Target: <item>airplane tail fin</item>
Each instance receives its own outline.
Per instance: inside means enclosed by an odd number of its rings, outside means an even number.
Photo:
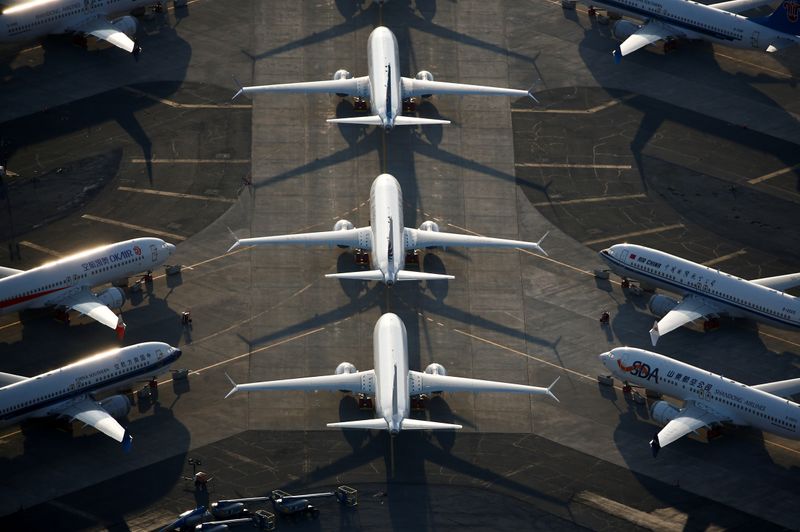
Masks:
[[[402,421],[401,428],[403,430],[458,430],[462,428],[462,425],[454,424],[407,418]]]
[[[381,418],[377,418],[373,419],[361,420],[342,422],[328,423],[327,427],[335,428],[350,429],[375,430],[388,430],[388,425],[385,419]]]
[[[756,23],[774,30],[792,35],[800,35],[800,4],[792,1],[782,1],[771,15],[767,17],[758,17],[749,19]]]
[[[383,271],[379,270],[371,270],[367,271],[345,272],[342,273],[326,274],[325,278],[333,278],[368,281],[384,281]]]
[[[419,272],[404,270],[399,270],[397,277],[397,281],[416,281],[449,280],[454,279],[454,276],[450,275],[424,272]]]

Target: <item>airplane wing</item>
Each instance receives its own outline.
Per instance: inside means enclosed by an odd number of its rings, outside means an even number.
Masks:
[[[799,378],[760,384],[751,386],[751,387],[780,397],[789,398],[800,393],[800,378]]]
[[[800,273],[795,273],[793,274],[789,274],[771,277],[756,279],[749,281],[769,288],[781,291],[785,291],[800,285]]]
[[[369,251],[371,248],[372,233],[370,227],[363,228],[307,233],[238,239],[228,251],[232,251],[242,246],[287,245],[291,244],[312,245],[346,246]]]
[[[668,27],[662,24],[650,21],[646,23],[624,41],[620,45],[614,52],[615,61],[619,62],[621,57],[634,52],[647,45],[666,39],[676,34]]]
[[[80,292],[70,295],[58,301],[58,304],[66,307],[70,310],[74,310],[93,319],[110,328],[117,329],[120,327],[125,327],[121,317],[116,315],[110,308],[105,305],[88,289],[85,289]]]
[[[98,39],[103,40],[121,49],[133,54],[135,56],[139,56],[140,48],[136,42],[124,32],[119,30],[112,22],[102,17],[100,17],[89,20],[81,26],[77,27],[76,30],[87,35],[90,35]]]
[[[73,419],[76,419],[94,428],[119,442],[123,443],[123,449],[128,451],[132,444],[132,438],[122,426],[96,402],[88,398],[72,403],[66,407],[53,412],[53,414],[68,416]]]
[[[307,391],[326,390],[334,391],[339,390],[345,390],[358,393],[374,394],[374,370],[369,371],[290,379],[240,384],[236,384],[228,375],[228,379],[233,386],[226,398],[240,391],[264,391],[287,390]]]
[[[433,81],[402,77],[402,90],[404,98],[417,96],[438,94],[471,95],[507,96],[514,97],[533,97],[529,91],[497,87]]]
[[[4,387],[17,382],[23,381],[28,379],[28,377],[7,373],[0,373],[0,387]]]
[[[673,419],[656,434],[650,443],[654,458],[661,448],[692,432],[704,427],[710,427],[712,424],[728,420],[726,418],[704,408],[697,402],[691,401],[681,410],[679,416]]]
[[[545,234],[537,243],[522,241],[487,237],[434,231],[427,231],[410,228],[405,228],[405,247],[406,251],[431,247],[451,247],[455,246],[476,247],[512,247],[530,249],[534,249],[546,256],[546,252],[541,248],[540,244],[548,234]]]
[[[19,273],[23,273],[25,271],[6,267],[0,267],[0,278],[8,277]]]
[[[657,343],[658,339],[662,336],[684,325],[696,320],[712,314],[725,312],[725,310],[710,300],[699,296],[688,296],[658,321],[656,321],[650,332],[651,342],[654,347]]]
[[[234,97],[234,99],[240,95],[248,95],[262,93],[319,93],[344,94],[366,98],[370,98],[369,81],[368,75],[358,78],[292,83],[266,85],[241,87]]]
[[[558,381],[558,377],[549,387],[539,387],[501,382],[425,373],[416,371],[409,371],[409,381],[410,393],[414,395],[425,393],[442,392],[471,392],[475,393],[488,392],[515,393],[535,395],[547,395],[558,401],[556,397],[551,390]]]
[[[774,0],[730,0],[706,5],[710,7],[738,14],[751,9],[765,5],[771,4]]]

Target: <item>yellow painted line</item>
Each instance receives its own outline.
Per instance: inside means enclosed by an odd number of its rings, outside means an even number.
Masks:
[[[656,532],[680,532],[684,530],[689,519],[688,515],[674,508],[667,508],[670,517],[666,519],[663,514],[648,513],[607,498],[589,491],[581,491],[572,500],[628,522],[636,526]],[[712,525],[705,529],[708,532],[719,532],[725,529]]]
[[[740,255],[746,254],[746,249],[740,249],[740,250],[718,257],[702,263],[702,265],[711,266],[725,261]]]
[[[716,51],[714,55],[739,63],[746,65],[759,70],[767,72],[789,79],[793,77],[790,73],[778,71],[767,67],[739,59]]]
[[[186,237],[180,235],[142,226],[131,224],[125,222],[109,219],[87,214],[82,215],[83,220],[84,219],[135,230],[144,232],[149,234],[162,236],[168,238],[181,241],[186,240]]]
[[[797,164],[790,167],[785,168],[763,175],[759,177],[748,180],[748,184],[754,185],[778,176],[786,174],[796,170],[800,168],[800,164]]]
[[[60,258],[64,255],[59,252],[49,248],[27,241],[20,241],[19,245],[56,257]]]
[[[654,228],[623,234],[600,238],[582,242],[585,245],[590,245],[613,240],[623,240],[632,237],[658,233],[683,228],[684,224],[674,224],[670,225]]]
[[[213,201],[234,204],[237,200],[234,199],[210,196],[188,194],[150,189],[139,189],[137,188],[121,186],[117,189],[121,191],[147,194],[186,199],[192,199],[206,201]]]
[[[531,168],[555,168],[578,169],[604,169],[625,170],[629,170],[633,167],[630,165],[596,164],[580,164],[558,163],[519,163],[514,165],[516,167]]]
[[[235,104],[231,103],[219,104],[185,104],[159,97],[129,86],[122,87],[122,89],[149,99],[173,108],[182,109],[252,109],[252,104]]]
[[[568,205],[588,203],[598,203],[612,201],[623,201],[635,199],[643,199],[647,198],[647,194],[632,194],[626,195],[605,196],[586,198],[567,200],[532,203],[533,207],[541,207],[561,205]]]
[[[131,163],[145,164],[143,163],[154,164],[248,164],[252,161],[249,159],[192,159],[188,158],[168,159],[157,159],[135,158],[130,158]]]

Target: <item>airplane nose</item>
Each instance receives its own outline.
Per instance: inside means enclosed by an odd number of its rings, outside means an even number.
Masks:
[[[598,360],[605,365],[607,361],[611,360],[613,357],[612,353],[608,352],[605,352],[598,355]]]
[[[176,361],[178,359],[182,356],[182,350],[177,348],[173,348],[173,353],[175,356]]]
[[[165,243],[165,246],[169,255],[171,255],[175,252],[176,248],[177,247],[173,244],[169,243]]]

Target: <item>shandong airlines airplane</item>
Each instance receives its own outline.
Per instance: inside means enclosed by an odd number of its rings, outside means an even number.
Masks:
[[[228,377],[233,386],[226,398],[239,391],[263,391],[290,390],[313,391],[317,390],[346,391],[368,395],[375,398],[375,409],[378,417],[374,419],[329,423],[328,427],[348,429],[364,429],[389,430],[393,436],[404,430],[461,429],[461,425],[413,419],[409,418],[410,407],[409,396],[442,392],[492,392],[546,395],[558,400],[551,391],[558,379],[547,388],[467,378],[447,376],[444,366],[434,363],[429,365],[424,372],[413,371],[408,369],[408,353],[406,328],[400,318],[396,314],[388,313],[381,316],[374,327],[373,342],[375,369],[360,373],[350,362],[343,362],[336,369],[334,375],[241,384],[237,384]]]
[[[120,16],[138,8],[147,7],[159,2],[152,0],[29,0],[12,3],[7,0],[1,0],[2,10],[0,14],[0,42],[4,43],[33,40],[47,35],[62,34],[73,34],[96,37],[137,56],[141,50],[135,38],[137,27],[137,20],[129,15]]]
[[[432,74],[427,71],[420,71],[414,79],[400,76],[398,43],[393,33],[387,27],[378,27],[369,35],[367,55],[369,75],[355,78],[346,70],[338,70],[334,75],[334,80],[242,87],[234,97],[259,93],[332,93],[343,97],[350,95],[370,100],[374,116],[328,119],[327,122],[381,126],[388,131],[395,126],[412,125],[449,124],[447,120],[402,116],[403,100],[413,97],[428,97],[435,94],[508,96],[515,97],[533,97],[529,91],[434,81]]]
[[[800,2],[793,0],[784,0],[769,17],[749,18],[736,14],[771,2],[767,0],[730,0],[707,5],[689,0],[590,0],[591,5],[602,6],[610,10],[646,20],[642,25],[623,20],[617,21],[611,29],[615,37],[623,41],[613,53],[616,61],[620,61],[622,57],[658,41],[678,38],[709,41],[731,47],[764,51],[771,53],[800,43],[800,25],[798,18],[800,11]]]
[[[665,427],[655,434],[650,443],[654,457],[663,447],[688,434],[702,428],[724,423],[749,426],[787,438],[800,439],[800,405],[787,399],[800,392],[800,378],[749,386],[656,353],[634,348],[622,347],[599,355],[600,360],[606,368],[623,381],[683,400],[683,408],[678,408],[663,400],[655,402],[651,408],[651,417]]]
[[[26,271],[0,267],[0,314],[30,309],[52,307],[76,311],[116,330],[120,338],[124,334],[125,324],[111,309],[121,308],[125,300],[124,292],[116,287],[111,287],[98,294],[92,292],[93,287],[130,277],[142,272],[148,272],[160,265],[175,251],[175,246],[157,238],[138,238],[80,252]]]
[[[800,298],[787,294],[784,290],[800,285],[800,273],[752,280],[747,280],[647,247],[629,244],[617,244],[600,252],[601,257],[613,271],[624,279],[635,279],[647,286],[659,288],[682,294],[684,298],[679,302],[666,296],[654,295],[649,302],[650,310],[660,318],[650,331],[652,345],[656,345],[659,337],[695,320],[723,315],[752,319],[785,328],[800,328]]]
[[[244,246],[261,246],[294,244],[305,245],[322,245],[348,247],[371,252],[371,264],[379,268],[375,270],[329,274],[325,277],[384,282],[389,286],[398,281],[444,280],[455,278],[449,275],[404,270],[406,252],[418,249],[438,247],[493,247],[532,248],[546,255],[540,245],[546,234],[537,243],[513,240],[439,232],[438,224],[431,221],[424,222],[419,229],[405,228],[403,224],[403,205],[401,188],[396,179],[388,174],[382,174],[373,181],[370,194],[370,227],[355,228],[349,220],[338,220],[331,231],[238,239],[228,251]]]
[[[94,394],[107,391],[123,389],[136,382],[154,380],[160,375],[168,371],[170,366],[181,356],[181,350],[159,342],[149,342],[103,352],[83,359],[74,363],[31,378],[0,372],[0,424],[5,425],[16,423],[29,418],[55,416],[65,417],[83,422],[121,443],[126,451],[130,449],[132,438],[115,419],[125,417],[130,409],[131,403],[125,395],[115,395],[99,401],[94,400]]]

